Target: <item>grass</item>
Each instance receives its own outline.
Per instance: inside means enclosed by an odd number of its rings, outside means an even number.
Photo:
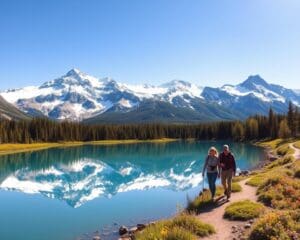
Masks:
[[[233,178],[232,181],[233,183],[242,181],[250,177],[248,176],[237,176]]]
[[[234,193],[243,191],[242,190],[242,188],[240,184],[236,182],[233,182],[232,185],[232,192]]]
[[[256,240],[260,239],[269,240],[276,240],[278,239],[283,240],[298,239],[300,232],[300,210],[295,211],[288,211],[290,212],[282,211],[276,211],[270,212],[260,218],[254,225],[251,231],[249,238],[251,240]]]
[[[165,143],[173,141],[177,141],[177,139],[163,138],[162,139],[140,140],[136,139],[122,140],[103,140],[99,141],[79,142],[65,142],[49,143],[51,142],[43,143],[38,143],[22,144],[18,143],[8,144],[0,144],[0,155],[4,155],[9,154],[21,152],[32,151],[56,147],[68,147],[84,145],[111,145],[126,144],[147,143],[145,142],[154,143]]]
[[[263,213],[264,207],[262,204],[253,202],[248,200],[243,200],[245,201],[241,201],[235,202],[226,207],[224,215],[224,218],[227,218],[231,220],[240,220],[244,221],[258,217]]]
[[[294,147],[295,147],[299,149],[300,149],[300,140],[299,140],[294,143]]]
[[[202,210],[207,207],[212,206],[215,204],[212,200],[210,191],[206,189],[206,190],[203,191],[201,195],[192,200],[188,200],[188,202],[186,210],[189,212],[193,212],[198,213]],[[218,197],[222,195],[224,191],[222,186],[217,186],[216,191],[216,197]]]
[[[139,232],[135,235],[135,240],[152,240],[156,239],[163,240],[195,240],[201,237],[209,236],[211,234],[215,233],[214,227],[208,224],[202,222],[192,215],[184,214],[180,214],[172,219],[159,221],[158,222],[145,228],[143,231]]]
[[[266,166],[267,169],[271,169],[275,167],[286,165],[286,164],[291,163],[294,161],[294,157],[289,155],[287,156],[286,156],[282,158],[280,158],[272,162]]]
[[[211,200],[211,194],[209,190],[204,190],[201,195],[192,200],[188,200],[187,211],[190,212],[200,213],[201,211],[207,207],[214,206],[216,203]],[[237,182],[233,182],[232,185],[232,192],[240,192],[242,191],[242,187]],[[224,191],[223,187],[221,186],[217,186],[216,193],[216,197],[223,195]]]

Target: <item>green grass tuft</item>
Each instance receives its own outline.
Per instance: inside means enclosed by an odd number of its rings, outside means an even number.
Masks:
[[[232,185],[232,192],[234,193],[243,191],[242,190],[242,189],[241,185],[236,182],[233,182]]]
[[[210,225],[202,222],[192,215],[185,214],[181,214],[172,219],[160,221],[154,224],[147,227],[142,231],[137,233],[135,236],[135,240],[151,240],[155,239],[164,240],[192,240],[197,239],[200,237],[210,236],[208,235],[215,233],[215,229]]]
[[[235,202],[226,207],[224,215],[224,218],[227,218],[231,220],[240,220],[244,221],[255,218],[259,217],[262,212],[263,212],[264,208],[262,204],[249,201],[250,200],[243,200],[245,201],[241,201]]]

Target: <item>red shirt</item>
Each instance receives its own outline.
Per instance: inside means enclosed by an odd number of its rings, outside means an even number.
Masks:
[[[222,170],[227,170],[232,169],[235,173],[236,171],[236,164],[234,156],[229,152],[226,156],[223,151],[219,156],[219,158]]]

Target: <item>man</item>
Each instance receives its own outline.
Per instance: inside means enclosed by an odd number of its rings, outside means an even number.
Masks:
[[[221,169],[221,181],[224,188],[224,195],[228,196],[227,197],[227,199],[229,199],[231,195],[231,189],[232,177],[235,176],[236,170],[236,164],[235,159],[232,153],[230,152],[228,144],[223,146],[223,151],[219,156],[220,163]]]

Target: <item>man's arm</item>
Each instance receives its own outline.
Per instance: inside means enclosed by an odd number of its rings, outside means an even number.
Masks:
[[[233,167],[234,177],[236,173],[236,163],[234,155],[232,153],[232,161]]]

